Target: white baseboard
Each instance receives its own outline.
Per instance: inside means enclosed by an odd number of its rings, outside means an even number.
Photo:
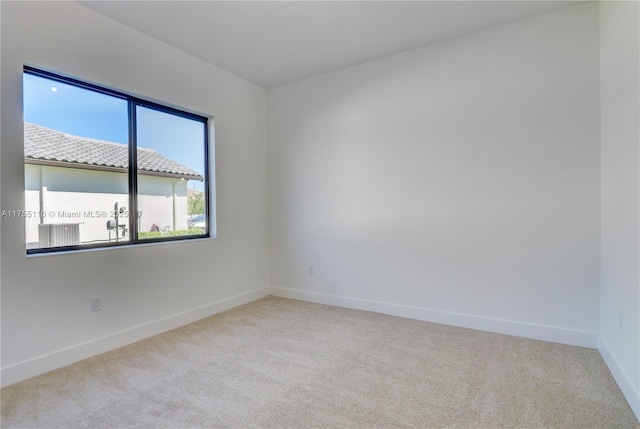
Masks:
[[[637,388],[635,388],[630,378],[615,356],[606,340],[600,335],[598,337],[598,349],[603,359],[608,367],[629,405],[635,414],[640,423],[640,394]]]
[[[279,287],[271,287],[272,295],[282,297],[342,307],[376,312],[396,316],[431,322],[473,329],[510,335],[584,347],[597,348],[597,332],[593,332],[511,321],[441,311],[418,307],[387,303],[361,299]]]
[[[265,287],[234,296],[181,313],[170,316],[83,343],[59,350],[5,367],[0,370],[1,386],[4,387],[35,376],[73,363],[150,337],[179,327],[270,295],[270,287]]]

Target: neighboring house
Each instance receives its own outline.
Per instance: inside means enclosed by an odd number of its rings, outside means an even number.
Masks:
[[[80,242],[85,243],[115,240],[116,232],[107,228],[107,222],[114,217],[115,203],[128,207],[128,146],[121,144],[71,135],[26,122],[24,126],[25,176],[26,240],[28,248],[39,247],[39,224],[78,224]],[[162,229],[179,230],[187,228],[187,184],[189,180],[203,181],[203,175],[161,155],[153,150],[138,147],[138,210],[139,214],[138,227],[140,231],[149,231],[154,223]],[[125,224],[128,219],[121,219]]]

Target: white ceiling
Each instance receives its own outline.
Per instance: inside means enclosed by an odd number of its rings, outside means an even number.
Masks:
[[[79,1],[83,5],[100,13],[266,88],[277,86],[458,36],[570,6],[580,2],[558,1],[309,1],[305,2],[279,1],[199,1],[195,2],[167,1]]]

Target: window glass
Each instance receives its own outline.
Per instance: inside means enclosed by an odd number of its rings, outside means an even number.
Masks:
[[[205,165],[204,124],[201,122],[138,105],[136,114],[137,120],[137,140],[138,144],[137,171],[138,196],[137,200],[138,220],[138,237],[142,239],[168,235],[173,236],[196,235],[202,234],[207,229],[206,222],[204,177]]]
[[[24,74],[24,133],[26,249],[37,249],[119,241],[129,241],[128,221],[125,216],[129,198],[128,179],[128,141],[127,100],[89,90],[32,74]]]
[[[208,209],[207,118],[144,100],[91,84],[25,66],[23,85],[24,110],[25,210],[21,214],[25,219],[27,253],[39,253],[155,241],[166,241],[209,236]]]

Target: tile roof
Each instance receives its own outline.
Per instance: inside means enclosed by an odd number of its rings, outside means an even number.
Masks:
[[[53,161],[76,164],[73,166],[80,169],[82,165],[104,167],[121,168],[128,169],[128,145],[71,135],[30,123],[24,123],[24,151],[26,159],[32,159]],[[153,172],[160,175],[181,176],[198,180],[203,180],[203,175],[179,163],[165,157],[153,150],[145,148],[138,148],[138,170]]]

